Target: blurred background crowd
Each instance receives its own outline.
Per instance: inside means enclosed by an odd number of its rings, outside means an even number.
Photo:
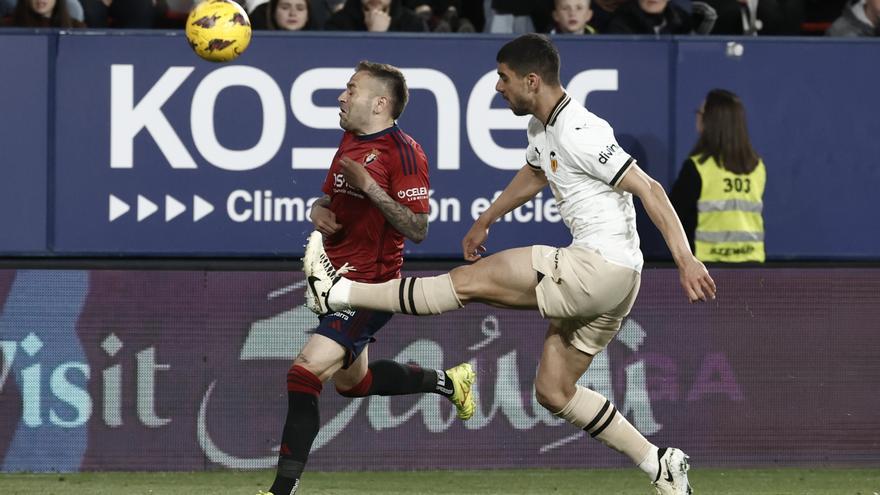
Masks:
[[[657,35],[676,34],[741,35],[876,36],[880,33],[880,0],[236,0],[249,12],[254,28],[269,30],[324,30],[328,31],[502,33],[519,34],[529,32],[581,35],[610,34],[638,34]],[[23,27],[157,29],[178,29],[183,27],[195,0],[0,0],[0,25]]]

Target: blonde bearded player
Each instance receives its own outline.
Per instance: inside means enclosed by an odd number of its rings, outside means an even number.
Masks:
[[[364,282],[383,282],[400,276],[405,237],[419,243],[427,235],[429,207],[427,193],[429,187],[427,158],[419,144],[399,128],[396,121],[407,105],[408,91],[404,75],[394,66],[362,60],[338,98],[340,109],[340,125],[345,131],[322,188],[325,195],[314,203],[309,217],[316,229],[327,236],[327,263],[338,259],[340,265],[353,266],[359,271],[352,276]],[[456,408],[458,417],[465,420],[473,416],[475,404],[470,390],[477,376],[469,363],[463,363],[448,370],[435,370],[388,360],[369,361],[369,349],[379,331],[394,316],[388,312],[365,310],[347,310],[321,315],[318,325],[295,359],[287,375],[288,408],[282,433],[275,479],[269,492],[259,491],[264,495],[291,495],[296,493],[314,441],[320,429],[319,399],[325,382],[332,378],[337,392],[346,397],[356,397],[435,393],[448,398]],[[406,191],[424,191],[424,194],[399,194]]]
[[[320,314],[348,308],[362,308],[418,315],[439,314],[475,301],[506,308],[537,309],[551,321],[544,342],[535,382],[537,400],[548,410],[632,459],[650,478],[659,494],[692,494],[687,476],[688,458],[680,449],[656,447],[637,431],[602,394],[577,385],[577,381],[620,329],[622,319],[629,313],[637,295],[643,259],[639,249],[632,195],[639,196],[655,226],[661,231],[679,269],[681,283],[691,303],[715,297],[715,285],[704,265],[691,254],[685,233],[660,184],[644,173],[617,143],[610,125],[570,98],[559,84],[559,53],[546,37],[529,33],[506,44],[497,55],[499,81],[495,86],[516,115],[533,115],[528,128],[527,162],[497,199],[479,218],[462,241],[465,260],[477,262],[436,277],[398,279],[380,284],[365,284],[342,278],[346,270],[334,270],[323,252],[320,233],[312,233],[304,256],[304,270],[313,284],[306,297],[310,309]],[[481,259],[490,226],[501,216],[528,201],[549,183],[562,217],[573,235],[573,244],[565,248],[534,246],[507,250]]]

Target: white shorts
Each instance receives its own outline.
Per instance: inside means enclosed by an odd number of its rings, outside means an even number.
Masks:
[[[532,247],[532,268],[545,275],[536,288],[539,311],[545,318],[549,318],[574,347],[588,354],[594,355],[604,349],[619,331],[623,318],[628,315],[635,301],[640,285],[640,274],[632,269],[611,263],[594,251],[579,247],[556,248],[538,245]]]

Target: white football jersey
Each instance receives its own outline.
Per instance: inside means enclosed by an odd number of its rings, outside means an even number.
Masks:
[[[531,167],[542,169],[548,180],[562,218],[573,236],[573,245],[594,250],[610,262],[640,271],[644,262],[639,246],[632,195],[616,187],[628,169],[636,162],[617,142],[611,126],[566,94],[557,104],[550,116],[546,127],[535,117],[530,120],[528,128],[529,147],[526,153],[526,160]]]

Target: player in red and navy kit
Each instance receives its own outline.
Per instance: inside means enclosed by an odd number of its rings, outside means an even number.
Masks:
[[[408,92],[403,74],[393,66],[362,61],[339,98],[341,127],[346,130],[323,185],[324,196],[313,204],[310,219],[324,238],[325,262],[357,281],[382,282],[400,277],[405,237],[420,243],[427,234],[429,206],[428,197],[429,185],[427,159],[420,145],[400,129],[395,123],[407,104]],[[392,313],[366,310],[347,310],[321,316],[319,325],[294,361],[288,373],[288,411],[283,431],[275,480],[268,494],[289,495],[296,492],[313,441],[319,430],[318,397],[326,380],[333,378],[337,392],[350,397],[435,393],[445,396],[455,405],[459,419],[470,419],[476,407],[470,390],[476,377],[472,367],[466,363],[444,370],[424,369],[413,364],[402,364],[389,360],[369,362],[367,349],[377,331],[391,319]],[[314,297],[313,288],[309,283],[306,297]],[[348,261],[344,267],[334,263],[338,259]]]

